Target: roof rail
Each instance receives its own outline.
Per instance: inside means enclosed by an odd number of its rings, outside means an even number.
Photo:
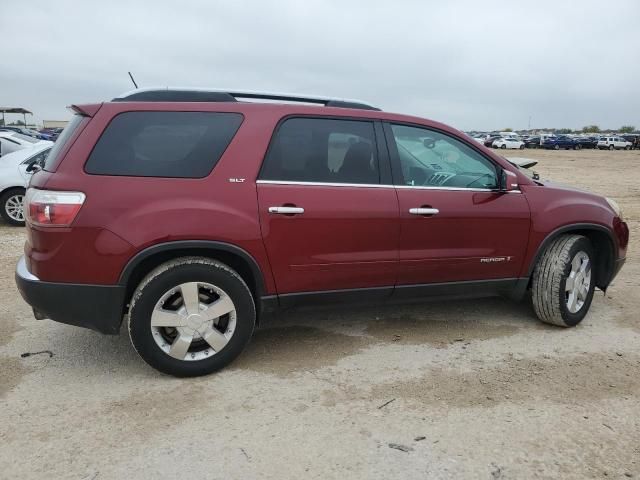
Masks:
[[[150,87],[127,92],[113,99],[114,102],[122,101],[171,102],[234,102],[240,99],[251,99],[309,103],[332,107],[362,109],[379,111],[380,109],[357,100],[340,99],[315,96],[308,96],[293,94],[244,91],[164,87]]]

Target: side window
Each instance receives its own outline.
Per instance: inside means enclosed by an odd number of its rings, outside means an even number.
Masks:
[[[261,170],[260,179],[267,180],[338,183],[378,184],[380,179],[373,123],[368,121],[360,121],[312,118],[291,118],[284,121],[277,129]]]
[[[101,175],[187,178],[203,178],[211,172],[219,160],[239,128],[242,121],[242,115],[234,113],[192,112],[127,112],[118,115],[112,120],[98,141],[87,161],[85,167],[87,173]]]
[[[402,125],[391,125],[403,178],[398,183],[402,185],[436,187],[476,188],[493,189],[498,187],[498,181],[496,167],[492,162],[462,142],[451,136],[427,129]]]

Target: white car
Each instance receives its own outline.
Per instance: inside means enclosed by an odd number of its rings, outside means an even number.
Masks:
[[[51,149],[52,142],[41,142],[33,146],[0,157],[0,215],[5,222],[11,225],[24,225],[23,202],[26,187],[33,172],[34,165],[43,166],[45,160]]]
[[[623,138],[616,136],[609,136],[605,137],[600,137],[597,143],[597,148],[600,149],[610,149],[608,150],[621,149],[630,150],[632,146],[631,142],[627,141]]]
[[[13,131],[0,131],[0,157],[19,150],[32,147],[41,144],[51,146],[53,142],[42,140]]]
[[[493,148],[510,149],[524,149],[525,145],[523,141],[520,140],[513,137],[507,137],[505,138],[500,138],[495,140],[492,144]]]

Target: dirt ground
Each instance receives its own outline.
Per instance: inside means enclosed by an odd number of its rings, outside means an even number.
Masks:
[[[632,232],[627,264],[606,294],[597,291],[590,314],[577,329],[560,329],[538,323],[526,301],[520,304],[498,299],[354,310],[301,311],[284,314],[261,328],[244,354],[230,368],[207,378],[180,380],[158,374],[138,358],[124,332],[118,338],[34,318],[16,291],[12,273],[23,248],[24,229],[0,227],[0,478],[118,479],[123,478],[269,478],[273,479],[328,478],[474,478],[485,479],[544,478],[640,478],[640,152],[548,151],[513,152],[541,161],[534,169],[542,176],[616,198],[622,206]],[[54,355],[42,354],[21,358],[21,353],[48,350]]]

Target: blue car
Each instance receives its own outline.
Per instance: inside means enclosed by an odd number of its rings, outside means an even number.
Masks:
[[[575,141],[574,139],[566,136],[560,136],[556,137],[550,137],[545,139],[542,143],[542,147],[546,149],[553,149],[557,150],[562,149],[572,149],[579,150],[581,147],[580,143]]]

